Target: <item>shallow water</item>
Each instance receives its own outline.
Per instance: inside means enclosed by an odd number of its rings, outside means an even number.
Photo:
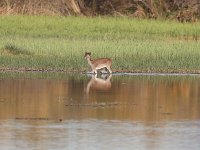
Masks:
[[[200,80],[200,76],[196,75],[195,76],[185,75],[180,76],[162,75],[156,74],[152,76],[137,74],[130,76],[126,75],[100,76],[96,77],[91,75],[81,74],[47,73],[18,73],[12,74],[0,73],[0,149],[84,149],[153,149],[151,150],[159,149],[163,150],[174,149],[178,150],[199,149],[200,145]]]

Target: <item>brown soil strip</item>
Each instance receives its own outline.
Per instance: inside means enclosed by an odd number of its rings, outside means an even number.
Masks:
[[[103,103],[84,103],[80,104],[82,103],[78,104],[67,104],[64,106],[73,107],[96,107],[94,108],[99,107],[104,107],[102,108],[107,107],[122,106],[129,106],[138,105],[134,103],[119,103],[115,102],[111,103],[107,103],[101,102]]]
[[[49,118],[39,118],[41,117],[37,118],[25,118],[27,117],[23,118],[17,117],[14,119],[19,120],[49,120]]]
[[[200,75],[200,70],[196,70],[182,69],[177,70],[169,69],[165,70],[155,69],[150,70],[148,69],[142,69],[144,70],[138,69],[127,70],[121,69],[122,70],[117,69],[113,69],[113,74],[118,75]],[[47,68],[49,69],[33,68],[16,68],[0,67],[0,72],[52,72],[75,73],[83,73],[87,74],[89,72],[85,69],[76,69],[72,68],[66,69],[55,69]]]

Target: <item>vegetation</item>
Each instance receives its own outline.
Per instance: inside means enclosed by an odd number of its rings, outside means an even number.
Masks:
[[[32,15],[56,15],[65,16],[78,15],[95,16],[102,15],[123,16],[127,16],[141,18],[155,18],[153,19],[162,18],[167,18],[177,20],[181,22],[195,22],[200,16],[200,4],[199,0],[33,0],[0,0],[0,14],[13,15],[19,14]]]
[[[124,17],[95,17],[91,18],[83,17],[64,17],[30,16],[0,16],[0,66],[1,70],[6,70],[10,69],[15,70],[26,70],[81,71],[88,70],[87,64],[83,57],[85,51],[92,51],[92,58],[103,57],[109,57],[113,59],[113,71],[120,71],[143,72],[190,72],[194,73],[199,72],[200,64],[199,65],[200,53],[200,44],[199,40],[200,36],[200,27],[199,23],[180,23],[171,21],[151,20],[141,20]]]

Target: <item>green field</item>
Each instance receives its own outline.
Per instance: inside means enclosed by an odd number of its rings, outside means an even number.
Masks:
[[[86,51],[92,51],[92,58],[105,57],[110,57],[113,61],[113,65],[112,67],[114,71],[147,72],[188,72],[195,73],[200,72],[200,23],[180,23],[171,21],[153,20],[138,20],[130,18],[98,17],[58,17],[36,16],[0,16],[0,70],[6,70],[10,69],[15,70],[49,70],[72,71],[84,71],[88,70],[87,63],[83,56]]]

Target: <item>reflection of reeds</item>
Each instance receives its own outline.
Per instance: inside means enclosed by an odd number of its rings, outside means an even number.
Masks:
[[[89,97],[84,97],[84,86],[86,86],[87,79],[80,80],[78,76],[74,78],[71,76],[64,80],[60,80],[59,76],[56,80],[50,79],[29,79],[5,78],[0,81],[0,94],[1,98],[0,107],[0,119],[8,119],[37,120],[66,119],[70,119],[99,118],[115,120],[116,119],[123,120],[125,119],[137,121],[157,121],[169,119],[174,120],[180,119],[195,120],[200,118],[199,89],[199,83],[200,81],[197,76],[193,81],[186,78],[178,77],[172,80],[161,77],[162,79],[155,78],[153,81],[147,77],[131,77],[125,78],[121,75],[121,80],[114,77],[112,79],[112,87],[110,92],[102,92],[94,91],[90,93]]]
[[[0,16],[1,21],[0,24],[0,53],[0,66],[11,68],[24,68],[50,70],[62,70],[79,71],[86,70],[87,64],[83,58],[83,57],[85,51],[90,51],[94,54],[94,58],[105,57],[110,57],[113,61],[113,70],[125,71],[146,72],[198,72],[200,54],[199,47],[200,27],[198,23],[194,24],[187,23],[183,24],[177,22],[145,20],[138,20],[126,18],[96,18],[74,17],[62,18],[64,17],[26,16]],[[13,54],[15,55],[7,55],[7,53]]]

